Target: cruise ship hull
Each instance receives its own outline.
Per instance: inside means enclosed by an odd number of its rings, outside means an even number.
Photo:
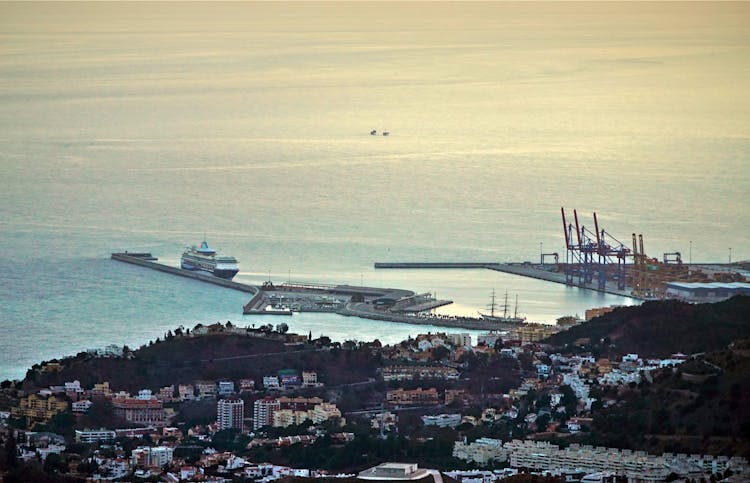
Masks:
[[[195,271],[211,274],[217,277],[224,279],[231,280],[239,271],[235,269],[219,269],[209,270],[194,266],[190,264],[182,262],[181,268],[186,270]]]

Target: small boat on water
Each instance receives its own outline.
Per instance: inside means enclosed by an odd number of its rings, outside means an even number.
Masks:
[[[519,324],[525,322],[526,318],[524,317],[518,317],[518,297],[516,294],[516,302],[513,316],[509,316],[508,294],[506,290],[503,306],[501,306],[503,310],[503,316],[496,315],[496,310],[497,306],[495,294],[495,290],[493,288],[490,305],[488,303],[489,314],[478,312],[481,318],[488,321],[500,323]]]

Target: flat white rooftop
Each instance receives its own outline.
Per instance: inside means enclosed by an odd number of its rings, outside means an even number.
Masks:
[[[399,481],[418,480],[426,477],[431,474],[425,469],[420,469],[416,463],[399,463],[387,462],[363,471],[358,474],[358,479],[369,480],[388,480]]]
[[[696,282],[692,283],[682,282],[667,282],[667,286],[679,288],[695,290],[696,289],[743,289],[750,290],[750,283],[740,282],[708,282],[704,283]]]

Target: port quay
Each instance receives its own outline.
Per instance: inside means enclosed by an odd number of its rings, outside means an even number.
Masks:
[[[427,294],[417,294],[413,291],[394,288],[382,288],[346,285],[328,285],[290,282],[275,286],[269,283],[258,286],[233,281],[160,263],[149,253],[120,252],[111,254],[111,259],[155,270],[252,294],[252,298],[243,308],[243,315],[290,315],[294,312],[325,312],[368,319],[418,325],[426,325],[477,330],[509,330],[518,327],[519,323],[491,321],[479,318],[427,315],[423,313],[438,307],[451,304],[452,300],[438,300]],[[418,268],[490,268],[496,264],[479,264],[428,264]]]
[[[251,300],[243,306],[243,315],[288,316],[296,312],[322,312],[390,322],[479,330],[510,330],[532,323],[528,322],[490,320],[486,318],[444,316],[428,313],[433,309],[453,303],[451,300],[438,300],[428,293],[420,294],[405,289],[289,282],[274,286],[270,281],[259,286],[228,280],[211,275],[162,264],[149,253],[122,252],[111,254],[111,259],[252,294]],[[571,276],[571,272],[580,273],[583,268],[579,265],[552,263],[545,264],[543,258],[538,265],[527,262],[506,263],[484,262],[375,262],[374,269],[487,269],[590,290],[641,300],[653,299],[654,292],[637,291],[633,287],[645,283],[641,276],[638,263],[628,264],[626,273],[630,283],[605,285],[594,276],[575,278]],[[692,270],[693,275],[714,270],[721,272],[729,268],[722,264],[693,264]],[[690,270],[680,265],[681,271],[691,274]]]
[[[499,263],[492,262],[376,262],[373,266],[377,269],[488,269],[511,274],[555,283],[566,284],[566,277],[564,273],[548,270],[540,267],[555,267],[551,265],[534,265],[529,262]],[[619,289],[611,286],[601,289],[594,282],[577,285],[578,287],[625,297],[644,300],[640,297],[634,296],[630,289]]]

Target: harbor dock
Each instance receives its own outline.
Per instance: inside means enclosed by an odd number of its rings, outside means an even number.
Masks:
[[[566,277],[564,272],[555,271],[556,265],[540,265],[527,262],[504,263],[490,262],[376,262],[373,268],[380,269],[487,269],[540,280],[566,285]],[[608,285],[604,290],[600,290],[596,283],[582,285],[576,284],[575,287],[631,298],[638,300],[644,300],[643,298],[634,295],[631,288],[620,289]]]
[[[528,263],[498,263],[487,265],[488,269],[520,276],[556,283],[567,285],[565,273],[556,271],[539,268],[541,266]],[[608,285],[605,289],[600,289],[596,283],[593,282],[588,284],[575,284],[574,287],[631,298],[637,300],[644,300],[644,298],[633,294],[632,288],[619,289],[613,284]]]
[[[452,301],[435,299],[429,294],[417,294],[410,290],[346,285],[315,284],[295,282],[286,283],[275,286],[267,283],[260,287],[224,279],[159,263],[150,254],[121,252],[111,254],[111,259],[240,291],[253,294],[252,298],[243,308],[244,315],[289,315],[294,312],[324,312],[390,322],[481,330],[503,330],[515,328],[516,324],[500,324],[477,318],[439,316],[422,313],[434,308],[450,304]]]

